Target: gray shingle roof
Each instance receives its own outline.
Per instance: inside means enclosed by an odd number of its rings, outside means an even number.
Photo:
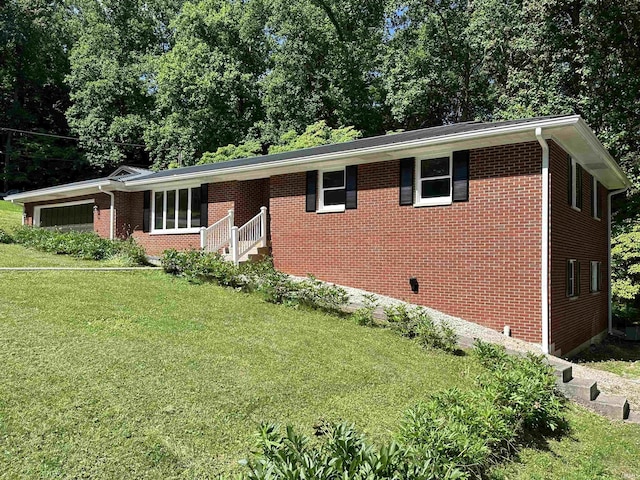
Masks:
[[[145,180],[152,180],[161,178],[194,173],[201,173],[242,166],[263,164],[277,161],[315,156],[340,152],[355,151],[373,147],[439,137],[474,131],[486,130],[513,125],[521,125],[547,119],[565,117],[563,115],[494,122],[483,122],[475,121],[421,129],[399,133],[365,138],[342,143],[330,144],[304,149],[254,157],[237,159],[218,163],[199,165],[161,171],[145,176]]]

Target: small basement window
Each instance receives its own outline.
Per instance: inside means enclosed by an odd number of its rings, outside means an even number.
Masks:
[[[416,162],[416,206],[445,205],[452,203],[452,181],[451,177],[452,167],[452,156],[445,156],[436,158],[418,159]]]
[[[319,212],[339,212],[345,210],[346,195],[345,180],[345,168],[339,170],[323,171],[319,171]]]
[[[567,297],[574,297],[579,295],[579,282],[580,276],[579,272],[580,268],[579,263],[576,259],[568,259],[567,262],[567,273],[566,277],[567,281],[567,287],[566,289]]]
[[[34,210],[34,225],[46,228],[79,231],[93,231],[93,212],[94,200],[85,200],[87,201],[72,202],[50,205],[52,206],[36,206]]]
[[[193,233],[198,231],[201,224],[200,214],[201,192],[200,185],[199,187],[166,190],[164,191],[154,191],[153,196],[152,208],[153,228],[153,232],[178,233]]]
[[[590,292],[597,292],[601,291],[602,287],[602,262],[594,261],[590,261]]]

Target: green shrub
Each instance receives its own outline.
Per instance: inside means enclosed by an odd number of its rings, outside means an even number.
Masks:
[[[12,236],[8,233],[2,229],[0,229],[0,244],[9,244],[14,242],[14,240]]]
[[[362,326],[375,326],[375,320],[373,314],[375,310],[379,304],[377,300],[375,295],[370,294],[366,294],[363,296],[364,300],[364,305],[352,313],[352,317],[356,323]]]
[[[318,433],[322,437],[315,442],[287,427],[285,435],[273,425],[263,425],[258,436],[258,450],[252,459],[245,462],[250,472],[245,477],[252,480],[301,478],[358,480],[397,479],[409,478],[422,480],[484,478],[492,465],[509,459],[521,445],[533,437],[543,436],[564,426],[563,403],[555,388],[555,380],[549,368],[539,356],[513,357],[507,355],[504,348],[478,342],[475,348],[477,358],[484,368],[472,390],[464,391],[454,388],[436,394],[427,400],[406,411],[395,440],[378,447],[370,444],[348,424],[323,426]]]
[[[436,323],[426,311],[422,308],[409,308],[405,303],[393,306],[388,306],[384,308],[389,326],[403,336],[410,339],[416,339],[420,345],[426,348],[440,349],[451,353],[457,351],[457,345],[458,337],[453,328],[445,322],[440,322]]]
[[[558,394],[552,367],[545,363],[544,356],[529,353],[523,357],[508,355],[503,347],[476,340],[474,352],[486,370],[478,379],[478,383],[495,404],[502,407],[512,418],[512,422],[521,424],[523,431],[531,433],[550,433],[566,427],[562,414],[564,407],[563,397]]]
[[[51,253],[68,255],[78,258],[92,260],[101,260],[119,258],[128,264],[141,265],[146,264],[146,256],[143,249],[133,239],[123,240],[111,240],[105,239],[92,232],[78,232],[72,231],[66,232],[23,226],[16,229],[14,233],[14,241],[27,247]]]

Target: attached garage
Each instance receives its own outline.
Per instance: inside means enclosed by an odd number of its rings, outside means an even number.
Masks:
[[[83,200],[80,201],[38,206],[34,207],[34,225],[46,228],[53,228],[65,231],[94,231],[94,217],[93,213],[94,205],[94,200]]]

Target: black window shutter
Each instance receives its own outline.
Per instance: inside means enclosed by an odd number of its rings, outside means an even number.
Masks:
[[[357,209],[357,180],[358,168],[357,164],[352,166],[346,166],[346,194],[345,209]]]
[[[572,277],[571,264],[570,260],[567,260],[566,265],[566,295],[567,297],[571,296],[570,287]]]
[[[400,160],[400,180],[399,203],[401,205],[413,205],[414,187],[414,176],[415,158],[405,158]]]
[[[461,151],[457,151],[453,152],[453,202],[469,201],[469,150],[465,150]]]
[[[568,203],[571,207],[573,204],[573,197],[572,199],[573,193],[573,185],[572,164],[572,160],[570,156],[567,156],[568,164]]]
[[[317,203],[317,190],[318,172],[314,170],[315,171],[306,171],[306,212],[315,212]]]
[[[580,262],[576,260],[575,265],[576,270],[575,281],[575,291],[576,295],[580,296]]]
[[[151,216],[151,210],[150,206],[151,202],[151,192],[152,191],[148,190],[143,192],[143,232],[150,232]]]
[[[203,227],[208,227],[208,184],[204,183],[206,184],[201,184],[201,188],[200,196],[201,194],[200,213],[200,225]]]

